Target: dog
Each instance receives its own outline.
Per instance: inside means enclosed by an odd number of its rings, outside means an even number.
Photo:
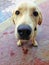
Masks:
[[[35,2],[30,0],[29,2],[29,0],[25,0],[25,1],[18,3],[18,4],[14,10],[13,12],[12,19],[12,20],[15,25],[15,35],[18,40],[17,45],[20,46],[25,42],[26,44],[28,41],[32,41],[31,42],[33,46],[38,46],[38,44],[36,40],[35,40],[37,33],[37,26],[40,25],[41,25],[42,21],[42,16],[41,12],[39,8],[36,4]]]

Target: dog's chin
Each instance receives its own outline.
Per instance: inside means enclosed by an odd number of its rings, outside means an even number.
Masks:
[[[22,43],[25,43],[29,41],[31,39],[29,38],[19,38],[19,41],[20,39]]]

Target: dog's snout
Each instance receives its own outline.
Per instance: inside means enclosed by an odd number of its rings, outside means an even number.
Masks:
[[[20,25],[17,30],[19,35],[22,39],[28,39],[30,34],[31,34],[31,30],[32,30],[30,26],[28,25]]]

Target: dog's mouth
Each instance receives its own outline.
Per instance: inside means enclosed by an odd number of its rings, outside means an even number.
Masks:
[[[31,38],[29,37],[19,37],[19,39],[24,40],[29,40]]]

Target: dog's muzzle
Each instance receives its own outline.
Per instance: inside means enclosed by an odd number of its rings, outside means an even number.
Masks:
[[[27,40],[29,40],[29,36],[30,36],[32,30],[30,26],[28,25],[19,25],[17,29],[17,31],[19,35],[20,39]]]

